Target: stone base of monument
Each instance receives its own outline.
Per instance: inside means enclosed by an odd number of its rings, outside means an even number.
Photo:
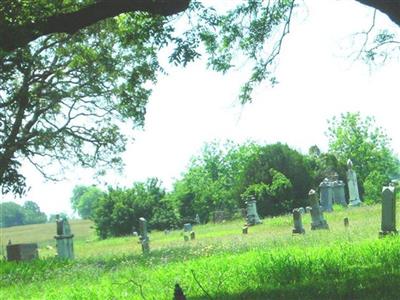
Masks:
[[[73,239],[74,235],[73,234],[65,236],[63,235],[58,235],[54,237],[56,240],[57,256],[58,258],[67,259],[74,259],[74,254]]]
[[[379,233],[379,237],[381,238],[387,236],[393,236],[398,235],[398,231],[396,230],[394,231],[380,231]]]
[[[35,259],[39,258],[38,257],[38,245],[35,243],[26,243],[24,244],[11,244],[6,246],[7,257],[7,261],[27,261]]]
[[[300,229],[298,229],[294,228],[293,230],[292,228],[292,234],[305,234],[305,229],[304,228]]]
[[[357,201],[350,201],[348,205],[348,207],[357,207],[361,206],[362,202],[359,200],[355,200]]]
[[[248,234],[248,226],[243,226],[242,229],[242,234]]]
[[[323,229],[328,230],[329,228],[329,226],[325,220],[323,221],[322,221],[316,224],[311,224],[311,230],[318,230]]]

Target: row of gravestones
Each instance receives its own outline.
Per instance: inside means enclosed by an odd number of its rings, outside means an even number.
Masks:
[[[320,200],[321,209],[317,209],[330,212],[333,211],[333,203],[337,203],[347,207],[344,188],[345,184],[338,177],[337,172],[330,179],[326,178],[323,180],[319,186],[320,190]],[[346,173],[349,196],[349,206],[358,206],[361,204],[357,182],[357,176],[352,167],[353,165],[350,159],[347,162],[348,169]],[[246,220],[247,222],[245,226],[253,226],[262,223],[257,211],[255,198],[253,197],[248,201],[246,203]],[[316,208],[314,208],[314,215],[317,216]]]
[[[54,237],[56,241],[57,257],[65,259],[74,259],[73,235],[68,221],[66,218],[60,218],[58,214],[56,217],[56,234]],[[38,258],[38,247],[37,243],[30,243],[12,244],[11,239],[6,247],[7,259],[9,261],[13,261],[30,260]]]
[[[297,234],[304,234],[305,230],[302,223],[302,215],[306,212],[310,212],[312,221],[311,224],[311,230],[325,229],[329,229],[329,226],[324,218],[323,213],[324,209],[320,204],[317,194],[312,188],[309,192],[309,201],[311,205],[310,207],[302,208],[296,208],[292,210],[294,226],[292,233]],[[384,236],[390,234],[397,234],[396,223],[396,196],[395,187],[391,185],[383,187],[382,192],[382,204],[381,227],[380,236]],[[257,213],[256,204],[254,200],[246,202],[248,214],[247,217],[247,222],[242,229],[242,234],[247,234],[250,225],[260,224],[261,221]],[[344,224],[347,228],[349,224],[349,218],[344,218]]]

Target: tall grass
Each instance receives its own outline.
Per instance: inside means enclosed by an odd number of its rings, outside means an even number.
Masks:
[[[184,242],[180,231],[175,231],[167,235],[161,232],[151,232],[151,253],[143,257],[136,237],[115,238],[101,241],[88,234],[86,239],[75,240],[76,259],[70,262],[51,258],[55,254],[41,249],[41,260],[18,263],[0,261],[0,299],[172,299],[174,285],[178,282],[189,299],[398,299],[400,294],[400,240],[397,236],[378,239],[380,224],[380,205],[368,207],[345,209],[337,208],[334,213],[325,214],[331,230],[310,231],[310,216],[305,214],[303,221],[306,231],[306,235],[291,235],[292,216],[265,219],[262,225],[251,227],[248,235],[241,235],[241,220],[222,224],[209,224],[194,227],[197,237],[195,241]],[[349,217],[350,227],[344,228],[343,217]]]

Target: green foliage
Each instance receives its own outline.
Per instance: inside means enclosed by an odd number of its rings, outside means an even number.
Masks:
[[[376,191],[382,188],[381,184],[398,175],[400,171],[400,165],[399,160],[394,154],[390,146],[390,139],[382,128],[376,126],[374,118],[369,116],[364,118],[358,113],[345,113],[338,118],[334,117],[329,123],[329,127],[327,133],[329,140],[329,152],[336,156],[340,164],[345,165],[348,159],[352,159],[353,167],[357,174],[360,193],[364,195],[367,182],[368,192],[365,196],[371,200],[377,201],[378,197]],[[372,181],[377,179],[377,183]]]
[[[6,202],[0,203],[0,217],[1,215],[0,223],[0,227],[7,227],[32,224],[37,224],[46,223],[47,217],[45,213],[41,212],[39,206],[35,202],[31,201],[27,201],[21,206],[14,202]]]
[[[104,194],[100,189],[94,186],[84,186],[80,185],[74,187],[72,194],[71,201],[72,208],[79,214],[81,218],[86,219],[92,219],[96,206],[100,199]]]
[[[370,204],[373,203],[380,202],[382,198],[382,187],[388,185],[390,180],[388,177],[381,173],[377,171],[372,171],[367,177],[364,182],[365,202]]]
[[[282,173],[271,168],[269,172],[272,178],[271,184],[259,183],[250,185],[242,195],[242,199],[249,200],[253,197],[257,200],[257,209],[258,213],[262,216],[273,216],[281,214],[290,210],[292,203],[290,198],[286,198],[291,194],[292,188],[292,184],[288,178]]]
[[[278,144],[261,146],[253,143],[239,145],[229,142],[222,145],[215,142],[205,145],[200,155],[194,158],[183,178],[175,183],[174,189],[171,194],[180,207],[180,213],[183,219],[194,219],[195,214],[199,214],[200,218],[206,222],[211,219],[211,213],[215,211],[223,211],[232,212],[236,209],[245,207],[244,201],[251,196],[255,196],[261,215],[277,215],[288,211],[295,207],[304,206],[307,194],[313,183],[312,170],[305,156],[283,144]]]
[[[153,225],[153,228],[159,228],[163,226],[172,226],[176,224],[176,220],[172,219],[176,215],[170,204],[166,200],[162,201],[165,195],[165,190],[162,188],[159,179],[152,178],[143,183],[141,182],[134,183],[133,187],[129,189],[115,188],[110,187],[108,191],[98,202],[93,219],[98,234],[102,239],[113,236],[131,235],[134,230],[138,231],[139,227],[138,219],[142,216]]]

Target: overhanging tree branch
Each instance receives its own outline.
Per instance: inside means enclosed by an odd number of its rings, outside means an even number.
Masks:
[[[53,33],[65,33],[72,34],[83,28],[87,27],[101,20],[116,16],[123,13],[132,12],[146,12],[152,15],[169,16],[183,11],[188,8],[190,0],[99,0],[91,5],[84,7],[77,11],[69,13],[64,13],[51,16],[46,18],[40,19],[36,22],[32,24],[27,24],[19,26],[8,25],[0,21],[1,26],[0,31],[0,48],[9,51],[15,50],[17,48],[23,46],[41,36]]]
[[[355,0],[360,3],[374,8],[380,11],[388,16],[393,22],[399,26],[400,26],[400,1],[398,0]]]

